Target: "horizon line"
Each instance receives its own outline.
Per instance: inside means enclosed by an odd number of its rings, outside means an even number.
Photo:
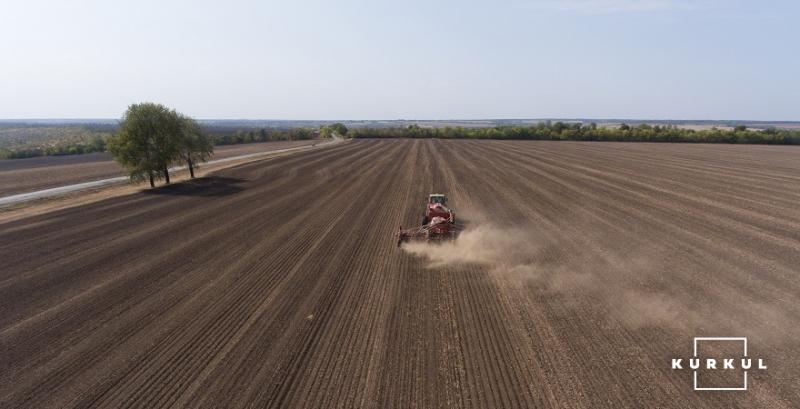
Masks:
[[[593,121],[616,122],[624,121],[635,122],[738,122],[761,123],[800,123],[800,119],[796,120],[777,119],[773,120],[755,119],[692,119],[672,118],[666,119],[644,118],[584,117],[550,117],[488,118],[455,118],[433,119],[402,118],[388,119],[303,119],[269,118],[203,118],[195,117],[194,119],[200,121],[213,121],[286,122],[469,122],[492,121]],[[119,118],[107,117],[41,117],[37,118],[0,118],[0,122],[40,122],[47,121],[51,122],[62,121],[77,122],[100,121],[119,121]]]

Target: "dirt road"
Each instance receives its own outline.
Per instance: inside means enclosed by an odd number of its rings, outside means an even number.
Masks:
[[[676,408],[789,407],[799,402],[800,334],[800,150],[792,147],[544,142],[362,140],[232,168],[203,181],[107,200],[0,225],[0,407],[532,407],[672,407]],[[691,357],[693,336],[748,336],[748,356],[764,358],[768,370],[751,370],[747,392],[693,392],[691,371],[670,370],[671,358]],[[418,245],[396,249],[394,234],[399,226],[417,224],[426,194],[446,192],[467,230],[457,242],[433,249]]]
[[[110,178],[125,175],[124,169],[107,153],[93,153],[84,155],[48,156],[23,159],[14,159],[0,160],[0,197],[85,182]],[[311,140],[286,141],[219,146],[215,148],[215,153],[212,159],[220,159],[266,151],[309,145],[316,142]]]

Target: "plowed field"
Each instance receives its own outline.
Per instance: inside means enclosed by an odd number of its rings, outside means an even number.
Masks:
[[[81,155],[48,156],[20,159],[12,159],[0,160],[0,197],[85,182],[127,175],[124,169],[107,153],[93,153]],[[296,147],[313,144],[317,140],[301,140],[297,141],[283,141],[234,145],[216,146],[212,159],[220,159],[243,155]]]
[[[469,407],[666,408],[797,407],[800,397],[800,149],[791,147],[548,142],[367,140],[241,165],[198,181],[120,197],[0,224],[0,407],[377,407]],[[691,358],[693,336],[749,337],[748,356],[765,359],[768,370],[750,370],[748,392],[692,391],[692,371],[670,369],[671,358]],[[397,227],[419,224],[426,195],[435,191],[447,194],[466,230],[457,241],[439,246],[421,243],[395,247]]]

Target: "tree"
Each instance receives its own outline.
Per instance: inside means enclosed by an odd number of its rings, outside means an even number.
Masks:
[[[336,134],[340,136],[340,137],[344,137],[347,135],[348,131],[347,127],[344,124],[340,123],[334,123],[331,127],[335,135]]]
[[[155,179],[165,178],[166,183],[170,183],[168,166],[180,157],[180,145],[182,130],[182,121],[177,113],[160,104],[150,103],[130,104],[120,123],[120,131],[108,142],[109,150],[118,162],[128,170],[131,180],[136,181],[147,178],[153,188]]]
[[[194,179],[194,168],[195,164],[208,160],[213,154],[213,145],[211,141],[202,131],[198,123],[193,119],[184,115],[179,115],[181,120],[182,127],[180,149],[181,158],[186,161],[190,173],[190,177]]]
[[[325,125],[320,127],[320,138],[331,138],[333,133],[333,129],[329,126]]]
[[[335,123],[330,125],[321,126],[320,131],[320,137],[323,138],[340,137],[344,137],[347,135],[348,131],[347,127],[341,123]]]
[[[304,128],[296,128],[289,131],[289,140],[303,140],[310,139],[314,136],[311,130]]]

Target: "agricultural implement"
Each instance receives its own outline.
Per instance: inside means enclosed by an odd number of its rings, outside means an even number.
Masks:
[[[446,240],[456,239],[458,229],[455,223],[455,213],[446,205],[447,199],[444,194],[431,194],[428,199],[421,225],[417,227],[403,230],[402,225],[399,230],[397,244],[398,248],[403,242],[407,242],[413,240],[419,241]]]

